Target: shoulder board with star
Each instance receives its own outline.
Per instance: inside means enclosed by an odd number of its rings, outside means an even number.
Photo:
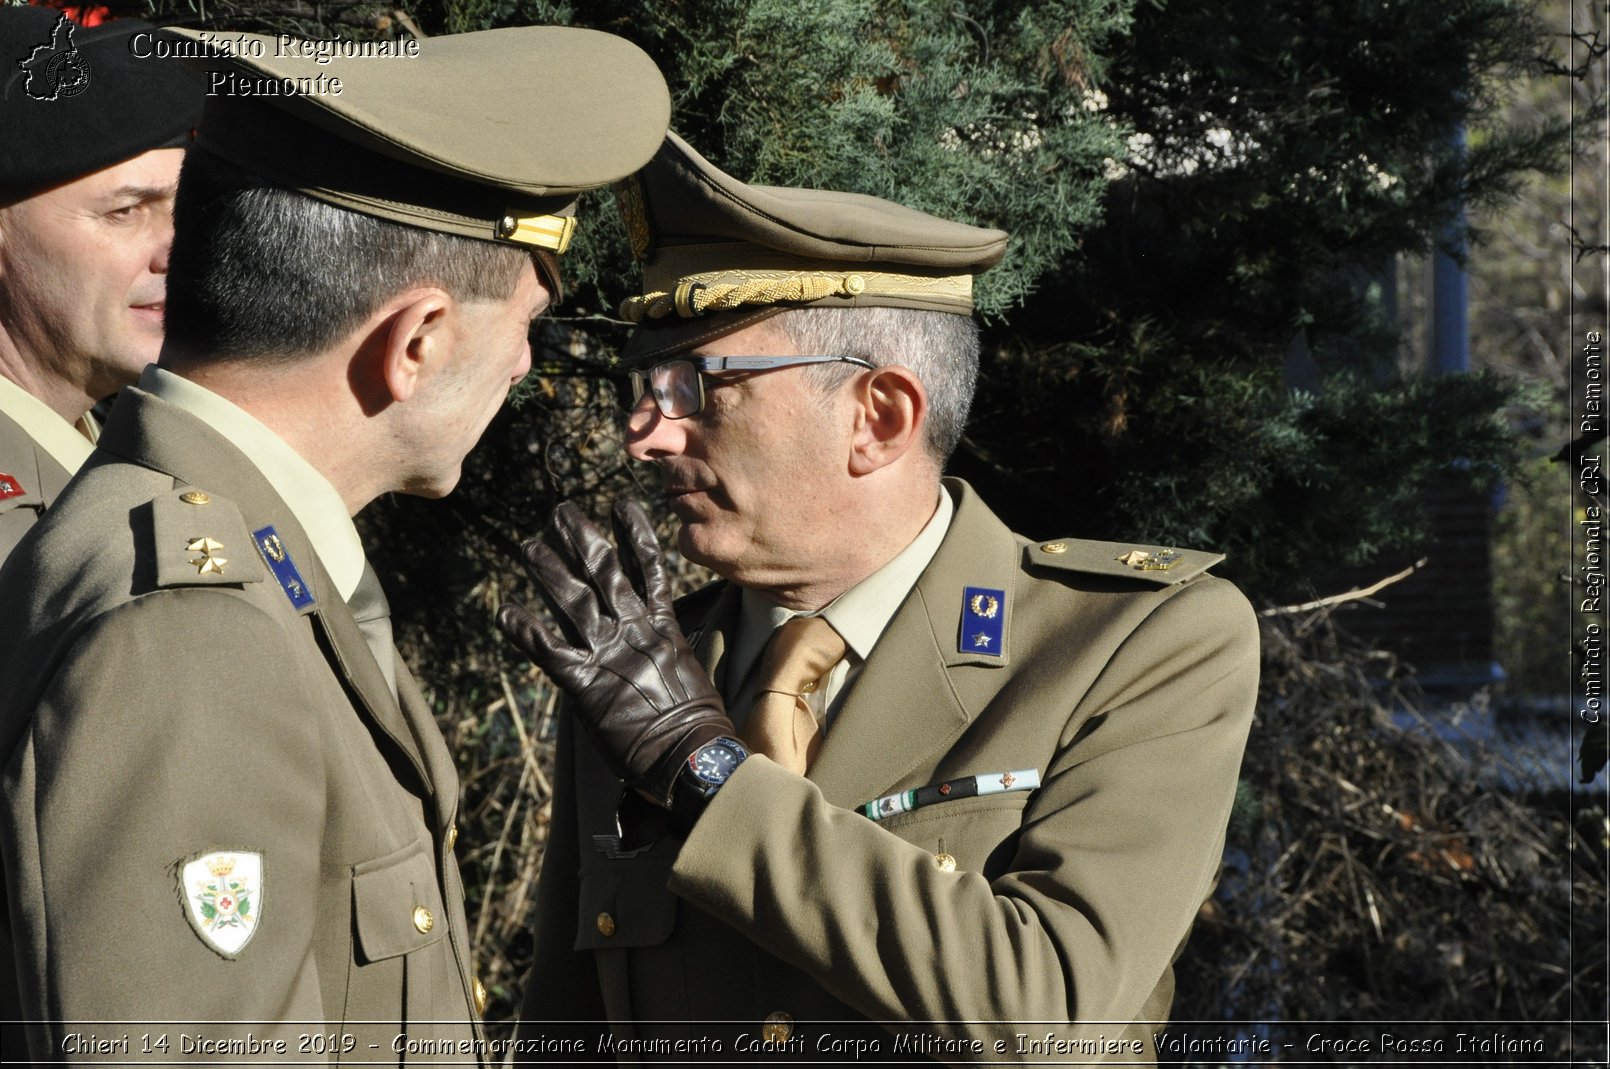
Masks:
[[[1135,580],[1160,586],[1174,585],[1199,575],[1226,558],[1224,554],[1156,545],[1071,539],[1057,539],[1027,545],[1024,550],[1026,565]]]
[[[156,581],[157,587],[236,585],[263,581],[265,570],[243,517],[233,502],[192,486],[181,485],[151,502]]]

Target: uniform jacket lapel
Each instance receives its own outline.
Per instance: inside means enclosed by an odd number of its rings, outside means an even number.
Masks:
[[[15,504],[47,507],[61,493],[71,475],[12,418],[0,411],[0,470],[20,483],[23,494],[8,500]]]
[[[398,698],[393,698],[391,689],[353,615],[315,554],[309,548],[308,557],[316,562],[317,590],[328,595],[318,599],[310,612],[324,640],[326,659],[358,699],[357,704],[406,757],[417,773],[427,792],[434,793],[434,784],[419,746],[420,734],[405,713],[400,698],[403,692],[403,672],[398,675]],[[419,707],[426,706],[416,687],[411,688]]]
[[[294,515],[257,468],[233,444],[184,410],[134,388],[122,392],[99,442],[100,448],[137,464],[164,472],[179,481],[227,496],[237,506],[251,531],[272,525],[315,596],[313,604],[299,611],[311,618],[327,662],[348,687],[358,708],[393,742],[429,792],[434,786],[413,731],[348,608]]]
[[[1011,661],[1009,643],[1002,656],[979,655],[958,648],[966,586],[1005,591],[1003,633],[1009,637],[1014,588],[1022,549],[1016,537],[983,505],[965,482],[945,481],[956,500],[956,512],[940,549],[890,622],[844,702],[808,774],[832,804],[851,808],[890,792],[911,776],[921,781],[904,784],[917,787],[929,781],[924,773],[1005,683],[1007,673],[995,671]],[[699,627],[689,627],[695,652],[722,689],[726,652],[739,619],[741,588],[729,583],[714,601]]]
[[[848,694],[808,774],[831,804],[851,808],[896,790],[925,784],[934,763],[1006,682],[1010,645],[998,656],[979,655],[959,648],[965,587],[977,587],[1005,591],[1003,635],[1009,635],[1020,547],[1014,535],[989,512],[965,484],[946,480],[957,499],[955,515],[939,550],[884,632]]]
[[[70,477],[69,473],[17,423],[4,412],[0,412],[0,564],[4,563],[11,550],[62,491]]]
[[[688,637],[696,656],[706,667],[718,691],[724,691],[727,662],[726,654],[739,620],[742,592],[736,584],[726,583],[702,621],[695,626],[690,624]]]
[[[435,723],[434,714],[418,683],[401,658],[397,655],[395,663],[399,702],[403,719],[407,722],[423,763],[427,786],[432,792],[438,827],[446,827],[453,822],[457,799],[457,772],[444,738]]]

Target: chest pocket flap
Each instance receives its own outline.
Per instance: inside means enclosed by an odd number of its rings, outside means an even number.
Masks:
[[[588,950],[656,946],[668,939],[676,924],[678,900],[667,888],[669,872],[677,857],[677,844],[664,838],[642,856],[625,859],[592,858],[584,863],[580,876],[576,950]]]
[[[970,798],[927,806],[879,822],[881,827],[937,855],[949,854],[959,869],[979,872],[991,880],[1001,875],[1011,863],[1022,826],[1025,808],[1032,792],[1010,792]]]
[[[374,962],[413,952],[441,940],[447,929],[447,916],[430,856],[423,843],[417,841],[391,854],[353,867],[354,912],[359,943],[366,962]]]

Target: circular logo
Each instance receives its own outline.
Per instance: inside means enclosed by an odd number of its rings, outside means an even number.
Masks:
[[[82,60],[78,51],[74,49],[52,57],[47,66],[45,80],[50,89],[53,99],[61,99],[76,96],[88,87],[89,65]]]

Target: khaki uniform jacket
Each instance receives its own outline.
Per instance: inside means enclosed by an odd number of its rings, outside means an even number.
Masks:
[[[68,482],[70,474],[15,421],[0,411],[0,565]]]
[[[1200,572],[1220,557],[1191,552],[1169,570],[1141,571],[1114,559],[1133,547],[1065,540],[1059,553],[1011,534],[963,482],[949,480],[958,507],[944,542],[870,654],[805,779],[752,756],[714,798],[685,843],[666,837],[640,853],[623,852],[611,832],[618,790],[591,744],[562,727],[552,828],[538,893],[535,962],[520,1038],[538,1040],[557,1031],[543,1020],[606,1018],[614,1023],[614,1050],[632,1055],[698,1057],[701,1037],[720,1036],[724,1047],[703,1057],[935,1057],[938,1061],[1152,1059],[1152,1023],[1166,1018],[1173,994],[1172,963],[1219,871],[1224,833],[1255,698],[1259,654],[1254,615],[1232,585]],[[963,776],[1036,769],[1041,788],[939,803],[875,823],[855,807],[892,793]],[[694,644],[718,678],[740,598],[731,586],[715,597],[693,595],[704,617]],[[975,653],[964,588],[1004,590],[1003,655]]]
[[[0,944],[12,990],[0,989],[0,1019],[26,1019],[28,1055],[39,1061],[86,1054],[76,1034],[134,1038],[105,1057],[144,1062],[181,1059],[182,1035],[212,1041],[277,1038],[306,1060],[400,1061],[397,1045],[478,1039],[461,883],[451,848],[459,787],[447,748],[415,683],[398,660],[399,701],[292,513],[243,453],[187,412],[133,388],[121,396],[96,452],[0,574],[0,735],[4,796],[0,827],[6,906]],[[203,938],[182,869],[189,862],[248,853],[263,858],[250,940],[232,956]],[[267,563],[270,551],[292,561],[312,602],[299,609]],[[222,573],[198,567],[208,553],[187,547],[206,536]],[[167,1037],[171,1047],[141,1054],[144,1033]],[[271,550],[258,548],[269,526],[281,541]],[[18,1054],[18,1029],[12,1028],[6,1054]]]

